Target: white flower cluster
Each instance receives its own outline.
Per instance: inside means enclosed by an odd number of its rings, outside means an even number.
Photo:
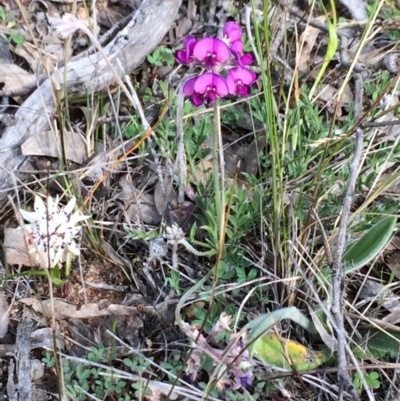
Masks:
[[[76,197],[72,198],[65,207],[59,208],[58,204],[59,200],[58,197],[54,200],[50,197],[47,198],[47,206],[39,196],[35,196],[34,212],[30,212],[20,209],[21,216],[30,224],[24,225],[27,235],[27,242],[30,253],[37,252],[39,256],[41,267],[48,268],[54,268],[57,264],[65,262],[68,251],[78,256],[81,252],[77,242],[81,227],[78,223],[91,217],[83,215],[78,211],[72,213],[76,203]]]

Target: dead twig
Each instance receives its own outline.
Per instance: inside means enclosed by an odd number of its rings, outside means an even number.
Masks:
[[[344,327],[343,310],[343,293],[342,289],[343,279],[343,275],[342,258],[346,243],[347,224],[349,219],[350,211],[354,195],[354,191],[361,159],[363,147],[363,130],[357,127],[355,138],[355,148],[353,160],[350,166],[350,173],[345,198],[343,204],[334,258],[331,268],[332,280],[332,293],[333,297],[332,310],[336,323],[338,363],[339,400],[343,398],[343,393],[345,385],[350,392],[354,400],[360,400],[357,391],[351,383],[351,379],[347,370],[346,345],[346,340],[347,334]],[[355,87],[355,114],[356,120],[360,119],[362,115],[363,81],[361,74],[356,73],[354,77]]]

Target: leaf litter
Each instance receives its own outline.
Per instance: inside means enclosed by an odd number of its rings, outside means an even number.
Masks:
[[[60,170],[63,151],[68,163],[68,172],[83,199],[95,183],[106,176],[100,188],[94,193],[89,206],[96,219],[92,224],[101,232],[100,249],[84,249],[82,260],[73,262],[73,272],[65,288],[57,289],[55,293],[60,298],[39,300],[33,291],[26,291],[17,301],[20,309],[30,306],[38,318],[55,316],[61,326],[66,320],[70,329],[83,333],[88,327],[95,343],[94,332],[112,327],[112,319],[119,319],[117,326],[122,327],[128,320],[119,318],[126,315],[132,319],[120,336],[135,345],[142,338],[150,339],[152,331],[145,328],[151,320],[154,329],[160,321],[173,330],[173,321],[167,316],[178,300],[164,292],[165,270],[171,262],[168,251],[148,262],[148,240],[128,241],[122,225],[127,224],[136,228],[159,227],[161,223],[177,223],[187,233],[202,220],[195,217],[205,213],[195,201],[199,187],[209,185],[213,163],[210,158],[204,158],[191,165],[187,164],[189,178],[186,189],[187,199],[183,205],[178,203],[175,187],[176,179],[167,163],[159,172],[150,153],[136,159],[124,160],[113,172],[108,170],[110,164],[129,147],[132,141],[117,139],[111,134],[127,127],[110,111],[104,114],[115,121],[107,127],[100,125],[106,134],[99,143],[81,135],[82,124],[90,124],[90,119],[75,121],[63,132],[65,150],[61,145],[61,138],[52,131],[44,131],[28,138],[21,147],[23,154],[36,161],[37,166],[52,162],[52,169]],[[67,4],[37,2],[30,4],[28,17],[35,34],[41,37],[41,49],[28,41],[11,50],[24,60],[23,66],[0,64],[1,76],[4,91],[20,93],[25,88],[32,88],[35,82],[42,79],[43,65],[52,72],[56,63],[64,63],[88,45],[87,37],[80,32],[74,36],[70,50],[65,54],[64,42],[52,31],[51,24],[69,10]],[[301,22],[303,28],[297,42],[303,45],[295,55],[298,70],[310,79],[316,76],[329,38],[321,25],[326,27],[324,14],[312,19],[313,25]],[[226,174],[234,177],[239,159],[243,163],[240,167],[242,172],[255,175],[263,173],[259,169],[258,155],[271,150],[263,137],[250,142],[240,138],[243,132],[255,134],[252,127],[245,129],[238,124],[239,142],[225,148]],[[332,67],[330,80],[326,78],[315,93],[318,106],[340,121],[346,121],[353,99],[352,87],[347,84],[342,102],[338,103],[334,100],[344,81],[340,73]],[[38,263],[26,250],[26,239],[22,231],[15,228],[15,220],[9,217],[4,233],[8,265],[31,267],[37,267]],[[393,325],[397,323],[398,299],[396,290],[367,278],[360,296],[361,300],[373,303],[379,299],[383,307],[391,312],[379,320]],[[111,2],[99,5],[96,22],[80,7],[77,16],[95,31],[100,28],[103,32],[120,21],[130,9]],[[187,1],[177,19],[175,33],[169,32],[169,39],[173,46],[186,35],[199,27],[200,12],[193,1]],[[274,357],[281,358],[278,350],[281,345],[302,351],[289,356],[294,359],[308,348],[288,337],[278,341],[273,337]],[[361,60],[368,66],[385,57],[385,52],[378,47],[364,50]],[[351,1],[345,5],[354,20],[362,20],[366,15],[365,2]],[[380,128],[378,136],[380,143],[397,141],[397,126]],[[293,24],[294,19],[275,15],[270,23],[277,31],[285,24]],[[228,1],[209,18],[215,24],[214,18],[230,18]],[[159,73],[156,66],[148,67],[150,78],[145,84],[152,91]],[[1,292],[0,315],[8,326],[8,301]],[[377,185],[384,185],[397,165],[388,163],[388,172],[382,175]],[[396,257],[385,259],[390,270],[397,276]],[[398,104],[397,95],[392,95],[392,103],[380,103],[382,111]],[[396,115],[393,110],[375,121],[379,122],[392,121]],[[129,105],[122,99],[120,116],[128,118]],[[355,47],[359,41],[359,31],[349,29]],[[165,392],[155,389],[149,399],[160,399]],[[134,296],[128,301],[121,291],[133,292]],[[22,105],[23,98],[12,96],[11,101]],[[30,185],[32,190],[40,190],[39,181]],[[19,29],[26,29],[23,20],[18,16]],[[21,311],[11,311],[13,318],[19,319]],[[38,292],[47,296],[49,289],[45,286]],[[249,185],[244,174],[241,178],[244,188]],[[224,132],[225,144],[231,141],[228,132]],[[181,337],[175,333],[170,335],[169,342]],[[57,181],[50,191],[60,191]],[[254,196],[249,187],[247,201]],[[386,186],[386,190],[392,189],[397,194],[396,187]],[[103,107],[101,98],[95,107]],[[29,191],[24,195],[29,205]],[[103,316],[112,316],[110,321],[104,320]],[[338,188],[334,193],[339,195],[343,192]],[[337,53],[333,62],[340,60]],[[99,254],[101,250],[109,260]],[[65,349],[60,342],[59,349]],[[255,257],[258,250],[253,250]]]

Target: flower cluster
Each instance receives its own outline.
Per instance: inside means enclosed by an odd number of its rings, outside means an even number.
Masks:
[[[60,263],[64,262],[68,252],[79,255],[80,249],[76,241],[82,226],[76,224],[91,217],[85,216],[78,211],[72,213],[76,203],[76,198],[72,198],[65,207],[60,209],[58,205],[59,200],[58,197],[54,200],[49,196],[47,200],[47,206],[39,196],[35,196],[34,212],[30,212],[20,209],[23,219],[31,224],[24,225],[27,235],[27,242],[30,253],[37,252],[39,256],[41,267],[48,268],[53,268]]]
[[[185,49],[176,51],[176,61],[181,64],[186,65],[200,65],[208,70],[200,76],[189,79],[184,85],[183,90],[184,96],[189,97],[192,104],[197,107],[203,104],[210,105],[217,97],[221,98],[231,95],[235,95],[246,97],[250,95],[250,87],[257,81],[257,75],[244,67],[251,64],[254,60],[252,55],[243,53],[244,45],[241,39],[242,31],[239,25],[233,21],[229,21],[223,26],[223,39],[208,37],[204,38],[197,41],[195,37],[191,36],[186,37],[183,44]],[[226,77],[220,74],[225,68],[229,68]]]
[[[230,389],[235,390],[252,385],[253,369],[253,364],[242,337],[238,334],[231,334],[229,343],[224,350],[213,348],[208,342],[215,342],[217,337],[223,330],[230,333],[233,331],[229,327],[232,317],[223,312],[220,317],[219,321],[215,324],[207,338],[202,335],[196,327],[192,327],[188,333],[191,338],[197,342],[193,344],[194,348],[189,357],[186,371],[192,381],[195,381],[200,367],[201,357],[203,351],[212,358],[215,365],[219,367],[216,385],[218,389],[224,391]]]

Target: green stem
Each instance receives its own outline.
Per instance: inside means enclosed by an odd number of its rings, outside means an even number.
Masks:
[[[219,99],[216,99],[214,103],[214,116],[213,139],[213,171],[214,189],[215,203],[216,207],[217,221],[220,222],[222,214],[222,197],[220,177],[220,173],[223,174],[222,170],[223,166],[221,166],[221,172],[219,171],[220,161],[220,153],[222,153],[222,148],[219,152],[220,146],[220,118]]]
[[[205,251],[203,252],[199,251],[196,249],[188,242],[184,239],[179,240],[179,244],[183,245],[187,250],[197,256],[212,256],[216,254],[216,252],[215,250]]]

